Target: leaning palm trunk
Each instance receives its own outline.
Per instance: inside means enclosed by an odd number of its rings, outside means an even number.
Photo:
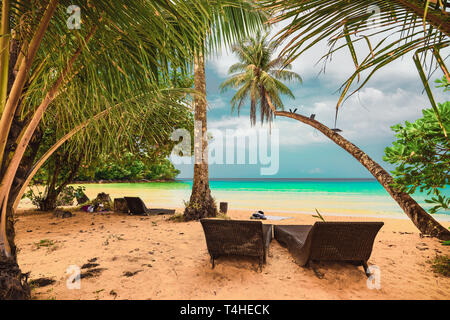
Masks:
[[[276,116],[288,117],[294,119],[311,126],[318,130],[338,145],[349,153],[365,167],[385,189],[399,205],[414,224],[423,234],[436,237],[442,240],[450,240],[450,231],[445,228],[440,224],[430,215],[407,193],[398,191],[392,187],[394,181],[391,175],[359,148],[320,122],[298,114],[282,111],[276,111],[270,101],[270,99],[267,95],[268,103]]]
[[[189,203],[186,207],[184,214],[186,220],[195,220],[207,217],[216,216],[217,210],[214,200],[211,195],[211,191],[209,185],[208,158],[207,131],[207,113],[205,69],[204,57],[201,53],[195,58],[194,65],[195,89],[200,93],[195,99],[195,122],[196,120],[194,151],[195,155],[194,174],[192,192]],[[201,128],[198,127],[201,123]]]

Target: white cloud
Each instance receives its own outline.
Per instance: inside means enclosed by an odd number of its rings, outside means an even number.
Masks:
[[[352,96],[344,105],[340,111],[338,117],[337,127],[343,130],[341,135],[353,142],[369,142],[375,139],[394,137],[390,126],[408,120],[413,121],[421,116],[421,109],[429,104],[426,96],[399,88],[392,92],[384,92],[375,88],[368,87],[361,90],[358,95]],[[277,117],[271,126],[280,130],[280,145],[297,146],[331,142],[324,135],[311,127],[289,118]],[[312,113],[316,114],[316,119],[331,128],[334,128],[334,119],[336,100],[332,97],[328,97],[301,108],[297,112],[308,116]],[[208,122],[208,128],[223,130],[230,129],[235,130],[239,129],[245,136],[251,131],[262,127],[259,123],[252,129],[248,116],[224,116],[218,120],[214,119]],[[265,129],[269,127],[264,124]]]
[[[333,54],[332,60],[327,63],[325,73],[320,73],[323,67],[323,62],[319,62],[321,58],[328,52],[329,48],[326,41],[321,41],[316,44],[307,50],[292,63],[293,70],[301,75],[305,83],[318,78],[321,82],[321,84],[333,91],[339,89],[344,82],[350,77],[355,69],[354,63],[347,48],[343,48]],[[419,75],[412,58],[412,52],[399,59],[378,70],[369,81],[367,85],[385,90],[394,90],[400,87],[413,87],[420,91],[423,87],[420,81]],[[215,70],[220,77],[228,77],[228,68],[239,60],[224,45],[216,57],[211,57],[208,64]],[[354,46],[358,56],[358,60],[362,61],[370,52],[365,40],[354,42]],[[272,26],[271,36],[275,36],[288,22]],[[378,42],[384,38],[386,34],[379,34],[381,35],[371,37],[372,47],[375,47]],[[441,50],[441,56],[446,57],[450,52],[450,48],[445,48]],[[435,73],[433,78],[437,78],[442,76],[442,72],[439,70]],[[367,72],[361,74],[361,80],[370,74]],[[283,46],[282,44],[275,54],[279,54]],[[430,65],[431,54],[429,55],[427,64]],[[391,40],[396,40],[394,35]],[[288,37],[285,43],[289,41]]]
[[[308,173],[313,174],[319,174],[323,172],[322,169],[318,168],[316,168],[309,170]]]
[[[217,97],[213,98],[208,98],[208,105],[209,109],[220,109],[224,108],[229,107],[229,104],[226,102],[220,97]]]
[[[231,52],[227,52],[224,50],[221,51],[223,52],[216,57],[213,57],[208,60],[208,64],[213,67],[213,68],[217,73],[220,77],[227,77],[229,68],[234,64],[238,62],[238,60]]]
[[[311,127],[304,125],[296,121],[281,118],[277,118],[272,125],[272,129],[279,129],[280,145],[292,146],[293,145],[299,146],[300,145],[305,145],[313,143],[321,143],[329,141],[328,139]],[[250,121],[247,116],[236,117],[228,116],[223,116],[221,119],[208,121],[208,130],[221,130],[225,136],[225,130],[238,130],[240,135],[249,136],[259,129],[269,130],[269,126],[266,124],[262,126],[258,123],[255,127],[251,127]]]
[[[376,88],[368,87],[363,89],[356,95],[349,98],[339,111],[337,126],[343,130],[342,135],[352,141],[367,141],[381,138],[392,137],[393,133],[390,128],[392,125],[409,120],[414,120],[421,117],[421,110],[429,104],[426,96],[399,88],[392,92],[384,92]],[[314,104],[312,112],[316,114],[316,119],[333,128],[336,102],[336,99],[329,99]]]
[[[401,59],[397,60],[376,72],[364,88],[346,100],[339,112],[337,126],[343,130],[342,135],[353,142],[369,142],[375,139],[394,137],[390,126],[407,120],[412,121],[422,116],[421,109],[430,107],[427,96],[422,92],[423,87],[412,59],[412,55],[408,55]],[[327,66],[325,74],[321,74],[317,80],[317,75],[323,65],[315,63],[329,50],[326,43],[322,42],[307,51],[293,63],[293,71],[297,72],[302,76],[305,86],[291,87],[298,98],[285,104],[287,108],[302,105],[297,112],[308,116],[312,113],[316,114],[316,119],[330,127],[334,127],[335,109],[339,96],[336,92],[352,73],[355,67],[349,52],[345,48],[334,54],[333,59]],[[308,126],[291,119],[278,117],[274,122],[273,127],[280,129],[280,144],[285,145],[297,146],[301,145],[330,142],[321,133]],[[229,52],[224,49],[222,53],[217,59],[210,59],[210,65],[220,77],[226,78],[228,68],[238,60]],[[222,127],[250,129],[250,122],[248,116],[234,117],[227,116],[217,121],[210,121],[210,128],[216,125]],[[355,44],[356,51],[368,54],[368,49],[365,40]],[[449,100],[442,91],[433,89],[436,101]],[[442,76],[439,70],[431,77],[434,79]],[[272,30],[272,34],[280,30],[282,26],[278,25]],[[445,57],[450,51],[447,49],[440,54]],[[376,43],[377,39],[373,39],[372,46]],[[311,89],[310,83],[315,84]]]

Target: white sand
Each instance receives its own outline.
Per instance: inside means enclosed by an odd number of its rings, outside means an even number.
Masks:
[[[242,299],[450,299],[450,278],[433,273],[428,260],[439,254],[450,254],[450,248],[441,245],[437,239],[419,238],[419,232],[409,220],[344,217],[325,217],[329,221],[370,221],[381,220],[386,223],[376,238],[369,264],[379,266],[381,273],[381,289],[369,289],[362,267],[340,264],[322,264],[318,269],[326,276],[320,280],[312,270],[300,267],[294,263],[288,251],[273,239],[268,260],[262,272],[257,271],[257,261],[251,259],[233,258],[218,258],[215,270],[211,269],[203,232],[199,222],[178,223],[167,221],[165,217],[143,217],[120,214],[94,214],[77,212],[75,217],[66,219],[56,218],[47,213],[41,214],[26,212],[18,214],[16,226],[19,264],[24,272],[31,271],[30,279],[48,277],[56,280],[55,284],[33,290],[34,299]],[[104,268],[97,276],[81,280],[81,290],[69,290],[66,286],[66,268],[71,265],[81,266],[96,257],[97,268]],[[291,215],[293,219],[264,222],[276,224],[312,224],[317,220],[307,215]],[[251,211],[232,211],[229,215],[234,219],[247,219]],[[43,247],[37,248],[36,243],[44,239],[52,240],[55,244],[49,248]],[[271,215],[284,216],[289,214],[270,212]],[[137,273],[131,277],[124,276],[125,272]],[[445,222],[447,228],[450,224]]]

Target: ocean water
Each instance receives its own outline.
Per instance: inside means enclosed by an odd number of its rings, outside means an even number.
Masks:
[[[278,212],[306,214],[315,214],[315,208],[325,215],[365,216],[374,217],[407,218],[401,209],[379,183],[374,180],[322,180],[316,181],[294,180],[211,180],[210,185],[213,196],[218,203],[223,201],[228,202],[229,209],[262,210],[268,215]],[[105,192],[110,194],[112,198],[127,196],[140,196],[149,207],[164,207],[183,208],[191,193],[192,180],[179,180],[181,181],[169,182],[130,183],[85,184],[87,195],[92,199],[98,192]],[[450,211],[441,211],[433,216],[440,221],[450,221]],[[412,196],[417,201],[426,209],[432,207],[423,201],[427,195],[418,193]]]

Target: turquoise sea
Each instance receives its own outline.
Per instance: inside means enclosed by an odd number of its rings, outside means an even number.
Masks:
[[[225,201],[229,203],[229,209],[250,210],[262,210],[267,214],[282,212],[304,214],[313,214],[316,208],[325,215],[368,216],[378,217],[407,218],[398,205],[377,181],[373,180],[211,180],[210,185],[213,196],[217,202]],[[140,196],[149,207],[163,207],[184,208],[184,200],[189,200],[193,180],[180,180],[173,182],[123,183],[85,184],[87,194],[91,198],[100,192],[105,192],[110,194],[112,198],[126,196]],[[433,216],[439,220],[450,221],[450,211],[442,211]],[[431,207],[424,202],[425,194],[418,193],[412,196],[426,209]],[[446,193],[450,194],[447,189]]]

